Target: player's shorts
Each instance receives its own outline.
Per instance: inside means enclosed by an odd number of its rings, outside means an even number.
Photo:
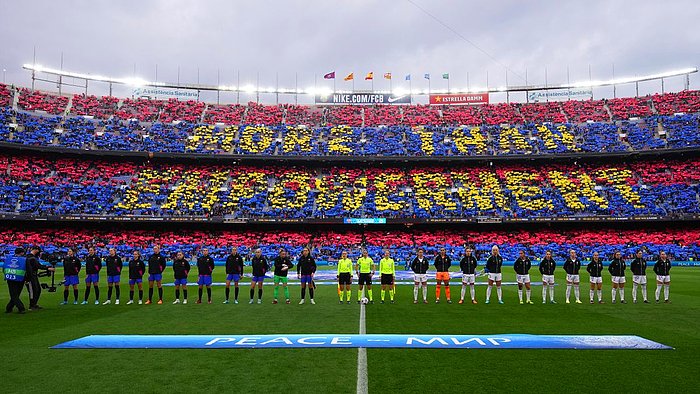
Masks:
[[[198,285],[203,286],[211,286],[212,284],[212,279],[211,275],[199,275],[198,282],[197,280]]]
[[[278,284],[281,282],[281,283],[286,284],[288,283],[288,277],[284,276],[273,275],[273,283]]]
[[[120,283],[120,275],[115,275],[113,276],[107,276],[107,283]]]
[[[531,282],[529,274],[519,275],[521,274],[516,274],[516,280],[518,284],[530,283]]]
[[[670,283],[671,278],[670,275],[660,276],[662,275],[656,275],[658,276],[656,278],[657,282],[666,283]]]
[[[149,274],[148,281],[162,281],[162,274]]]
[[[427,274],[414,274],[414,282],[423,283],[427,282]]]
[[[645,285],[647,284],[647,279],[646,275],[633,275],[633,283]]]
[[[79,276],[77,275],[70,275],[68,276],[64,276],[64,285],[67,286],[74,285],[78,285],[79,283]]]
[[[99,274],[87,274],[85,278],[85,282],[86,284],[91,283],[95,283],[95,284],[99,282]]]
[[[182,278],[184,279],[175,279],[174,281],[174,285],[187,285],[187,278]]]
[[[568,274],[567,273],[566,280],[567,282],[574,283],[579,283],[580,281],[580,275]]]
[[[137,278],[139,279],[129,279],[129,285],[133,285],[138,283],[142,283],[142,278]]]
[[[543,284],[552,285],[555,283],[555,276],[553,275],[544,275],[543,274],[542,279]]]
[[[339,273],[338,276],[338,283],[341,285],[350,285],[352,282],[352,274],[350,273]]]
[[[358,282],[359,285],[371,285],[372,283],[372,277],[370,273],[359,273],[359,277]]]
[[[227,281],[231,281],[236,282],[240,281],[241,275],[239,274],[228,274],[226,278]]]
[[[307,283],[305,284],[309,284],[311,283],[313,279],[312,275],[301,275],[301,277],[300,279],[302,284]]]
[[[599,284],[603,283],[602,278],[602,276],[591,276],[590,279],[590,283],[595,284]]]
[[[448,272],[437,272],[436,275],[436,280],[441,281],[449,281],[450,279],[450,273]]]
[[[263,275],[261,276],[253,276],[251,280],[251,282],[263,282],[265,278],[265,276]]]
[[[462,283],[465,284],[470,284],[470,285],[475,283],[475,274],[463,274],[462,277]]]
[[[394,281],[394,275],[390,274],[381,274],[381,278],[380,278],[382,286],[383,285],[392,285]]]
[[[627,283],[626,282],[626,280],[624,276],[612,276],[612,283],[621,284]]]
[[[495,282],[500,281],[502,281],[502,273],[488,273],[488,279]]]

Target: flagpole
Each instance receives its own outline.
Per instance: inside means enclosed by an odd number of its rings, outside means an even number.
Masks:
[[[412,105],[412,78],[409,78],[409,95],[411,103]]]
[[[336,93],[336,79],[334,74],[333,77],[333,92]]]

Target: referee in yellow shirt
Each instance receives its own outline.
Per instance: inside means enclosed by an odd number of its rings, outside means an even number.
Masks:
[[[338,262],[338,268],[337,272],[338,286],[339,303],[343,305],[343,292],[347,293],[346,294],[346,300],[347,304],[350,304],[351,296],[351,290],[352,274],[353,266],[352,262],[348,257],[348,252],[344,250],[341,254],[341,257]]]
[[[360,303],[364,292],[364,286],[367,285],[368,298],[373,305],[373,293],[371,288],[372,280],[372,276],[374,275],[376,267],[372,259],[368,257],[368,253],[365,248],[362,252],[362,256],[356,261],[355,269],[358,275],[358,283],[359,285],[357,302]]]
[[[389,291],[390,301],[393,305],[394,301],[394,292],[395,266],[395,262],[390,256],[389,250],[385,250],[383,258],[380,261],[381,287],[381,303],[384,304],[385,294],[387,287]]]

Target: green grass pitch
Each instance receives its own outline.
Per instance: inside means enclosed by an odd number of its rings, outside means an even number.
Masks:
[[[165,305],[125,305],[129,287],[122,284],[122,305],[58,305],[63,293],[42,293],[43,311],[1,316],[0,356],[3,364],[0,392],[157,392],[196,392],[208,388],[223,392],[356,392],[357,349],[115,350],[50,350],[50,346],[91,334],[231,334],[358,333],[359,305],[338,305],[335,286],[319,285],[315,305],[298,305],[299,286],[291,286],[293,305],[271,305],[272,287],[266,285],[263,305],[222,305],[224,287],[214,287],[214,304],[195,305],[197,286],[190,286],[189,305],[172,305],[173,287],[165,287]],[[505,305],[484,305],[485,286],[477,286],[478,305],[457,305],[460,282],[452,281],[452,304],[434,304],[434,285],[429,286],[429,305],[412,305],[412,286],[398,285],[397,304],[368,305],[366,311],[367,333],[466,334],[530,333],[535,334],[634,334],[674,347],[673,351],[477,350],[437,350],[367,349],[369,392],[460,392],[475,391],[559,392],[563,391],[670,392],[698,391],[700,377],[697,372],[700,352],[700,297],[696,269],[676,267],[672,271],[671,304],[631,304],[631,278],[628,278],[627,305],[611,305],[609,276],[604,279],[604,305],[588,305],[587,276],[582,275],[582,305],[564,305],[564,274],[559,272],[556,291],[557,305],[541,305],[541,287],[533,286],[533,305],[518,305],[516,286],[504,286]],[[5,283],[0,286],[0,301],[4,306],[9,301]],[[240,300],[248,300],[248,286],[242,285]],[[650,273],[649,296],[653,301],[655,285]],[[514,281],[514,274],[504,273],[504,281]],[[213,279],[224,281],[220,268]],[[102,299],[107,294],[103,274]],[[375,302],[379,299],[379,285],[375,286]],[[171,281],[169,269],[164,281]],[[80,299],[85,285],[80,283]]]

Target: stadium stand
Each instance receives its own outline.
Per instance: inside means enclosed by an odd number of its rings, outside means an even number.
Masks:
[[[2,156],[3,165],[0,169],[0,190],[8,213],[39,215],[82,214],[184,216],[210,217],[214,216],[286,218],[359,217],[428,218],[492,216],[508,218],[624,216],[655,215],[660,217],[700,213],[698,180],[700,164],[697,160],[645,162],[642,167],[636,164],[599,165],[585,164],[574,165],[554,164],[538,167],[511,165],[449,168],[429,167],[417,169],[383,168],[348,169],[339,167],[310,169],[269,167],[261,168],[249,167],[143,163],[110,163],[97,160],[64,159],[52,161],[38,157],[20,157]],[[673,175],[672,182],[658,182],[660,174]],[[168,140],[153,140],[154,144],[167,144]],[[178,132],[175,127],[164,133],[168,135]],[[75,204],[79,195],[81,203]]]
[[[133,230],[114,231],[94,229],[70,230],[44,228],[21,231],[5,227],[0,230],[0,252],[19,246],[41,245],[46,253],[64,252],[68,247],[77,248],[79,257],[86,255],[88,246],[95,246],[100,254],[106,255],[108,248],[113,247],[123,256],[130,256],[134,248],[149,254],[153,245],[159,244],[169,259],[181,250],[189,257],[194,256],[206,246],[215,259],[223,259],[234,246],[248,259],[254,249],[260,247],[265,255],[274,256],[280,248],[285,248],[296,258],[304,247],[310,247],[317,259],[323,261],[336,261],[342,251],[347,250],[351,258],[357,258],[364,246],[372,257],[378,258],[384,249],[389,249],[396,260],[402,263],[414,256],[417,248],[424,248],[429,258],[435,256],[440,248],[444,246],[453,259],[463,255],[465,245],[472,245],[481,264],[489,254],[491,246],[498,245],[505,260],[513,261],[522,249],[537,262],[549,249],[557,260],[563,260],[571,249],[587,261],[595,250],[608,261],[617,249],[628,259],[641,249],[646,259],[655,258],[661,250],[666,251],[676,260],[695,261],[700,257],[700,232],[696,229],[661,228],[656,230],[549,230],[487,231],[483,232],[452,230],[424,231],[380,231],[372,230],[339,232],[323,230],[314,232],[280,231],[183,230],[177,231]]]
[[[19,93],[20,95],[18,105],[19,109],[30,111],[43,111],[49,114],[55,115],[62,114],[65,112],[69,99],[68,97],[48,94],[38,91],[32,91],[28,89],[22,88]]]
[[[107,119],[114,115],[118,107],[119,99],[115,97],[105,96],[98,98],[92,95],[82,95],[74,95],[71,104],[70,114],[75,115],[88,116],[92,116],[97,119]]]

